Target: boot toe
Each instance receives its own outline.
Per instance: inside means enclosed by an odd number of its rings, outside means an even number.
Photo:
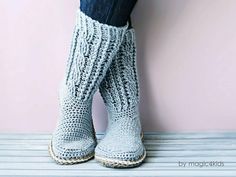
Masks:
[[[74,141],[60,141],[52,140],[49,150],[51,155],[55,161],[61,164],[71,164],[73,163],[85,161],[93,157],[94,153],[94,150],[96,146],[96,142],[91,138],[86,138],[88,139],[82,139]]]
[[[103,139],[98,145],[95,150],[95,158],[99,161],[103,162],[106,161],[110,163],[111,164],[104,164],[107,166],[112,166],[112,162],[114,167],[114,163],[118,162],[122,168],[122,164],[126,164],[128,163],[133,164],[131,163],[136,164],[136,162],[140,161],[140,159],[144,158],[145,154],[146,154],[144,145],[143,144],[141,140],[142,139],[130,140],[132,141],[112,139],[112,141],[107,139]]]

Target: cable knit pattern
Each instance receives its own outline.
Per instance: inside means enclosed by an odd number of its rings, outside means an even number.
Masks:
[[[90,100],[98,88],[107,71],[107,70],[111,63],[112,59],[117,52],[122,41],[124,33],[127,28],[127,24],[125,27],[115,27],[100,23],[94,20],[87,16],[83,12],[79,11],[77,13],[77,25],[78,27],[76,44],[74,44],[73,54],[71,59],[69,59],[68,67],[67,72],[67,84],[70,85],[71,92],[74,96],[78,97],[82,100]]]
[[[107,71],[107,70],[119,48],[126,30],[128,26],[122,27],[115,27],[100,23],[87,16],[82,12],[78,10],[76,25],[74,31],[70,53],[67,63],[66,73],[60,89],[60,115],[55,132],[53,133],[52,144],[52,149],[55,156],[61,159],[76,159],[85,157],[94,152],[96,144],[92,119],[91,106],[92,108],[92,99],[94,94],[98,88]]]
[[[108,111],[109,117],[108,126],[105,137],[98,145],[95,150],[95,156],[99,157],[124,161],[136,161],[143,157],[145,153],[145,149],[140,136],[141,134],[141,129],[138,106],[139,102],[139,87],[137,75],[136,56],[136,48],[134,28],[129,30],[127,30],[122,43],[117,54],[112,62],[111,66],[108,70],[106,76],[103,80],[101,84],[99,89],[101,94],[103,98]]]

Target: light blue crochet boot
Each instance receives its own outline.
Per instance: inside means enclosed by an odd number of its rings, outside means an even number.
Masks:
[[[138,166],[144,159],[146,155],[145,147],[142,142],[141,134],[141,127],[138,108],[139,100],[139,87],[137,75],[136,58],[136,46],[134,29],[128,29],[125,35],[123,41],[117,54],[113,60],[111,65],[107,72],[106,76],[103,80],[100,86],[100,92],[103,98],[108,111],[108,127],[105,136],[98,145],[95,150],[95,159],[104,165],[110,167],[131,167]]]
[[[70,55],[68,60],[65,78],[60,89],[60,115],[55,132],[53,134],[52,140],[49,146],[49,152],[52,158],[59,164],[72,164],[86,161],[90,159],[94,156],[94,151],[96,144],[95,132],[93,126],[91,109],[92,105],[92,99],[94,94],[98,88],[111,62],[118,50],[127,27],[115,27],[100,23],[87,16],[82,12],[78,10],[76,26],[74,32]]]

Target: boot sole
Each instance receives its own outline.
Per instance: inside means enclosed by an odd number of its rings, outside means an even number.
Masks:
[[[127,168],[139,166],[144,160],[146,156],[146,151],[144,151],[143,155],[136,161],[124,161],[116,159],[107,158],[95,155],[95,159],[99,162],[104,166],[114,168]]]
[[[69,159],[64,159],[57,156],[55,154],[52,147],[52,141],[51,141],[48,147],[49,154],[54,161],[58,164],[63,165],[70,165],[80,163],[85,162],[93,158],[94,156],[94,152],[86,156],[77,158]]]

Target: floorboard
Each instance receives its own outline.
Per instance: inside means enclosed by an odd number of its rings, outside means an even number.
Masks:
[[[144,143],[147,150],[147,157],[144,163],[140,167],[131,169],[113,169],[104,167],[97,163],[94,159],[82,164],[63,166],[55,164],[48,155],[47,148],[51,135],[47,134],[0,134],[0,177],[10,177],[73,177],[77,176],[92,177],[105,177],[109,176],[124,177],[132,176],[137,177],[185,177],[189,176],[194,177],[236,177],[236,132],[213,132],[203,133],[199,132],[183,133],[169,132],[171,133],[155,132],[146,132],[144,135]],[[97,137],[99,142],[102,138],[103,134],[98,132]]]

